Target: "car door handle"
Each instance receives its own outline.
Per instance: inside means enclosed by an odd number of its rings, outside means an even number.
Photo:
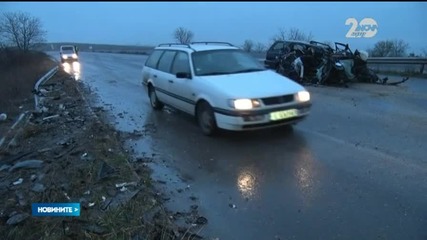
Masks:
[[[174,81],[172,80],[168,80],[169,83],[174,83]]]
[[[157,78],[157,75],[153,75],[154,78]]]

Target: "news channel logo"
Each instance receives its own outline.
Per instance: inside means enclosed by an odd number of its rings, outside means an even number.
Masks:
[[[345,25],[351,25],[351,26],[349,30],[346,35],[346,38],[371,38],[375,36],[377,34],[378,30],[378,25],[375,19],[371,18],[365,18],[360,21],[360,22],[355,18],[348,18],[345,23]]]
[[[80,216],[80,203],[32,203],[32,216],[55,216],[59,217],[68,216]]]

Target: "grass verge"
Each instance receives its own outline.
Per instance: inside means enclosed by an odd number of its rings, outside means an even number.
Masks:
[[[152,187],[149,170],[143,165],[131,165],[129,156],[123,148],[119,135],[113,128],[99,120],[89,112],[77,89],[78,83],[61,70],[41,88],[45,89],[42,104],[48,110],[43,113],[33,113],[27,125],[22,129],[18,139],[18,144],[0,155],[0,163],[7,168],[0,172],[0,233],[5,239],[179,239],[166,212]],[[81,215],[77,217],[31,217],[31,203],[76,203],[81,203]],[[43,161],[42,167],[22,168],[9,172],[11,166],[19,162],[30,159]],[[18,215],[27,217],[11,225],[10,220]],[[14,185],[16,179],[23,179],[22,183]],[[36,185],[43,188],[37,190]]]

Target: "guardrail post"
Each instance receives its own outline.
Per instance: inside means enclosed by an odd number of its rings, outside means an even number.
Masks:
[[[421,64],[420,74],[423,74],[424,70],[425,64]]]

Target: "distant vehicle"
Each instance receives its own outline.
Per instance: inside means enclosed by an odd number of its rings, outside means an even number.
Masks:
[[[238,131],[251,130],[295,124],[307,116],[311,107],[310,94],[303,86],[275,72],[264,67],[258,60],[241,49],[228,43],[212,42],[197,42],[189,44],[160,44],[150,55],[142,69],[142,82],[149,97],[152,108],[159,111],[166,105],[187,113],[195,117],[204,135],[214,135],[218,129],[224,129]]]
[[[62,45],[60,48],[60,54],[61,62],[63,63],[69,61],[78,61],[78,50],[76,46],[72,45]]]

